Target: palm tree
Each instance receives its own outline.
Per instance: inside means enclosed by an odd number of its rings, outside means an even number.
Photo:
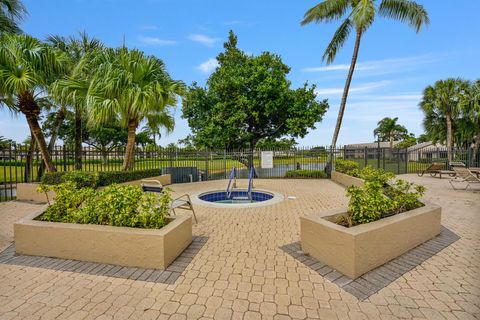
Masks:
[[[429,86],[424,89],[423,96],[420,105],[426,116],[424,123],[425,129],[429,135],[436,135],[440,137],[443,135],[437,131],[445,133],[446,132],[445,138],[447,146],[448,159],[449,163],[453,161],[453,150],[455,133],[454,122],[458,117],[460,110],[460,102],[468,86],[468,83],[460,79],[449,78],[449,79],[436,81],[433,86]],[[439,125],[439,120],[444,119],[443,125]],[[431,123],[426,123],[427,119],[431,120]],[[428,133],[432,130],[432,134]]]
[[[103,44],[97,39],[93,37],[89,37],[86,32],[81,32],[78,37],[71,37],[67,38],[56,35],[52,35],[47,38],[47,42],[52,46],[65,53],[69,57],[68,72],[68,76],[72,76],[82,68],[78,66],[82,62],[82,58],[90,53],[102,48]],[[58,116],[61,117],[65,112],[65,106],[68,105],[72,106],[75,116],[75,137],[74,141],[75,159],[75,170],[81,170],[82,166],[82,123],[84,108],[84,102],[80,99],[75,99],[75,94],[70,94],[70,92],[61,90],[57,85],[57,83],[54,83],[51,88],[52,96],[59,102]],[[61,125],[61,121],[59,121],[57,125]]]
[[[65,61],[65,56],[52,48],[42,43],[38,40],[28,35],[4,34],[0,38],[0,96],[9,98],[2,99],[4,105],[5,105],[15,112],[19,112],[25,115],[32,134],[37,143],[43,160],[48,171],[56,171],[50,156],[43,134],[38,121],[41,110],[38,100],[42,96],[49,85],[57,78],[63,76]]]
[[[184,84],[179,81],[172,80],[165,69],[164,63],[158,58],[151,56],[145,56],[142,52],[125,48],[97,50],[94,57],[90,56],[82,60],[84,64],[83,68],[91,73],[84,72],[77,77],[61,82],[62,87],[83,97],[86,107],[90,126],[97,127],[113,119],[117,119],[122,127],[128,128],[127,142],[123,166],[124,171],[132,168],[134,163],[135,140],[136,130],[142,121],[148,119],[155,121],[162,118],[169,108],[175,105],[178,97],[184,93]]]
[[[408,130],[404,126],[397,123],[398,117],[393,118],[385,117],[377,123],[377,128],[373,130],[374,136],[378,137],[378,141],[390,141],[390,150],[393,150],[393,141],[406,138],[408,135]]]
[[[480,144],[480,79],[473,82],[469,82],[465,93],[462,97],[460,103],[460,107],[464,120],[465,126],[467,133],[472,139],[473,144],[472,163],[474,163],[477,161]]]
[[[343,20],[326,49],[322,58],[327,64],[331,64],[334,60],[337,53],[345,43],[353,28],[356,35],[354,49],[348,74],[346,80],[338,114],[336,125],[332,139],[331,147],[335,149],[343,118],[349,90],[356,64],[360,45],[362,37],[375,20],[377,12],[380,16],[397,20],[404,22],[414,28],[418,34],[422,26],[429,23],[428,15],[423,6],[409,0],[381,0],[380,4],[377,9],[375,0],[324,0],[307,11],[301,24],[304,25],[314,22],[319,23],[327,23],[336,20],[344,19]],[[332,159],[332,154],[330,154],[327,167],[331,169]]]
[[[0,34],[5,33],[20,33],[21,31],[19,27],[18,28],[18,23],[22,21],[27,14],[27,11],[21,1],[17,0],[0,0]]]
[[[146,132],[150,136],[152,136],[154,146],[156,146],[156,137],[161,138],[161,129],[163,128],[167,134],[172,133],[175,125],[174,117],[166,109],[165,111],[151,116],[147,117],[147,121],[143,128],[143,132]]]

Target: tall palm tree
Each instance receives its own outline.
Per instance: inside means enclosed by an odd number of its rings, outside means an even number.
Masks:
[[[15,112],[19,112],[25,115],[27,121],[33,136],[37,143],[43,160],[48,171],[56,171],[50,156],[43,134],[38,121],[41,110],[38,100],[41,96],[45,94],[47,87],[57,78],[63,76],[65,61],[65,56],[52,48],[42,43],[38,40],[28,35],[4,34],[0,37],[0,96],[10,98],[2,100],[6,106]]]
[[[463,116],[466,130],[468,135],[471,136],[473,145],[472,164],[476,162],[478,158],[478,154],[480,147],[480,79],[473,82],[469,82],[465,91],[465,94],[461,97],[460,106],[461,112]]]
[[[326,23],[337,20],[343,20],[326,49],[322,58],[327,64],[331,64],[334,60],[337,53],[345,43],[353,28],[355,32],[355,43],[349,71],[346,80],[331,145],[335,149],[347,101],[349,90],[356,64],[361,41],[365,33],[375,20],[377,13],[383,17],[394,19],[405,23],[414,28],[418,34],[422,26],[429,23],[428,15],[423,6],[418,4],[414,1],[406,0],[324,0],[307,11],[301,24],[305,25],[313,22],[318,23]],[[330,153],[328,167],[331,168],[332,160]],[[377,8],[378,1],[380,3]]]
[[[408,135],[408,130],[404,126],[397,123],[398,117],[393,118],[385,117],[377,123],[377,127],[373,133],[377,137],[379,141],[389,141],[390,150],[393,150],[393,141],[406,138]]]
[[[170,110],[164,110],[166,111],[147,117],[146,123],[143,128],[144,132],[151,136],[155,147],[156,145],[156,137],[161,138],[161,129],[163,128],[167,134],[172,133],[175,125],[175,120],[173,116],[168,111]]]
[[[47,43],[65,53],[69,57],[68,71],[67,76],[72,76],[82,68],[79,66],[83,57],[103,47],[102,42],[95,38],[89,36],[86,32],[82,32],[76,37],[71,37],[67,38],[56,35],[52,35],[47,38]],[[53,96],[58,102],[60,106],[58,115],[59,117],[66,113],[64,109],[65,105],[72,105],[75,116],[75,136],[74,147],[75,153],[75,170],[81,170],[82,166],[82,123],[84,108],[84,102],[79,99],[75,99],[75,95],[71,95],[68,91],[59,90],[59,87],[54,83],[51,88],[51,92]]]
[[[20,33],[21,31],[18,25],[24,18],[28,14],[26,9],[20,0],[0,0],[0,34],[5,33]]]
[[[90,74],[86,72],[77,77],[61,82],[61,86],[83,97],[87,110],[89,126],[97,127],[116,118],[122,126],[128,129],[127,142],[123,166],[124,171],[132,168],[134,163],[135,139],[136,131],[141,122],[146,119],[157,120],[162,118],[168,108],[175,106],[178,96],[183,95],[185,85],[179,81],[172,80],[168,74],[162,61],[156,57],[144,55],[141,51],[124,48],[98,50],[94,57],[90,56],[82,60],[84,64],[83,69],[90,70]]]
[[[423,96],[420,105],[426,116],[426,119],[436,120],[437,124],[439,119],[444,119],[444,124],[440,127],[437,125],[433,128],[431,123],[426,123],[424,120],[424,125],[427,132],[432,131],[439,135],[438,131],[446,132],[445,136],[448,152],[448,160],[449,162],[453,161],[453,150],[455,133],[454,122],[458,117],[460,110],[460,104],[462,100],[462,97],[467,89],[468,83],[462,79],[449,78],[449,79],[436,81],[433,86],[429,86],[424,89]]]

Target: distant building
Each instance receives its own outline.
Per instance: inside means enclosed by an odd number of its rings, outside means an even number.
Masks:
[[[353,144],[345,145],[342,151],[345,159],[360,158],[365,158],[365,154],[368,159],[374,159],[378,157],[378,148],[382,149],[381,153],[386,155],[384,156],[391,156],[390,143],[391,142],[388,141],[384,142],[379,142]],[[394,146],[402,141],[393,141],[393,148]]]

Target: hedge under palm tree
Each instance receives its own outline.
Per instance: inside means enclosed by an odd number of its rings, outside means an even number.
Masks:
[[[63,76],[66,59],[64,55],[34,38],[27,35],[3,34],[0,38],[0,95],[4,104],[15,112],[19,112],[25,115],[28,124],[34,138],[37,143],[43,160],[48,171],[55,171],[54,165],[49,154],[45,139],[39,124],[39,117],[41,108],[38,102],[42,95],[45,95],[46,88],[56,79]]]
[[[331,64],[334,60],[337,53],[345,43],[353,29],[355,33],[355,43],[349,71],[346,80],[340,106],[336,124],[332,140],[331,147],[335,148],[340,130],[347,100],[349,90],[356,64],[361,41],[365,33],[375,20],[377,14],[383,17],[394,19],[405,23],[414,28],[418,34],[422,26],[429,23],[428,14],[422,5],[418,4],[414,1],[404,0],[324,0],[307,11],[301,24],[305,25],[313,22],[318,23],[326,23],[338,20],[343,20],[326,49],[322,58],[327,64]],[[331,168],[332,159],[330,155],[327,167]]]

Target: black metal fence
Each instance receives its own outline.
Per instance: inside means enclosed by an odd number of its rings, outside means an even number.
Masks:
[[[239,178],[248,178],[248,165],[253,164],[258,178],[283,178],[289,170],[301,169],[314,170],[324,170],[328,159],[328,155],[331,151],[336,158],[342,158],[356,161],[360,168],[367,166],[384,169],[399,174],[412,173],[425,168],[432,162],[443,162],[448,169],[447,156],[447,150],[443,148],[430,147],[418,149],[396,149],[363,147],[365,148],[353,148],[345,147],[333,149],[326,147],[309,147],[289,149],[267,150],[272,152],[273,160],[269,167],[261,166],[263,150],[237,150],[233,151],[227,150],[214,151],[210,150],[168,149],[160,148],[136,151],[134,170],[161,168],[163,173],[171,173],[173,182],[179,183],[210,180],[227,179],[231,169],[236,166]],[[14,199],[16,194],[16,187],[17,183],[39,181],[44,171],[40,154],[38,150],[30,150],[25,147],[13,146],[9,148],[0,149],[0,201]],[[83,148],[82,153],[81,170],[88,171],[122,171],[124,149],[120,148],[103,152],[92,148]],[[50,153],[57,171],[75,171],[75,150],[62,146],[58,146]],[[471,167],[480,167],[480,154],[470,148],[453,150],[455,161],[460,161]]]

